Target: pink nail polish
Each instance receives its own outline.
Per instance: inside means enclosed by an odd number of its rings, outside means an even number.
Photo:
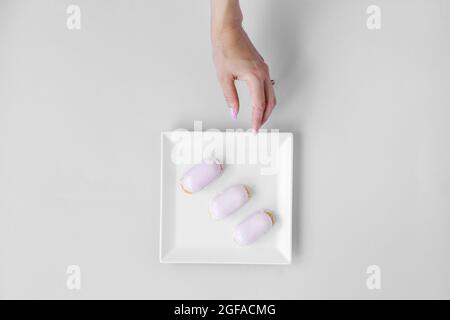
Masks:
[[[230,113],[233,120],[237,120],[237,114],[235,109],[231,107],[228,109],[230,109]]]

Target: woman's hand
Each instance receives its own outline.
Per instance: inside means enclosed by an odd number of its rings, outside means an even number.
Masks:
[[[268,119],[276,104],[276,100],[272,82],[270,78],[268,66],[264,61],[241,26],[242,16],[237,0],[212,0],[212,34],[213,56],[219,81],[222,87],[225,98],[230,110],[231,117],[236,121],[239,110],[239,100],[234,83],[235,80],[241,80],[246,81],[251,96],[252,106],[252,127],[255,134]]]

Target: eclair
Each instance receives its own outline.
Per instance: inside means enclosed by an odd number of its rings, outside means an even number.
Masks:
[[[209,184],[221,174],[223,170],[223,165],[216,159],[206,159],[190,168],[183,176],[180,181],[180,185],[183,191],[189,194],[197,192],[201,190]]]
[[[213,219],[217,220],[221,220],[235,212],[240,208],[248,201],[250,197],[250,193],[248,188],[241,184],[237,184],[239,185],[234,185],[227,188],[217,195],[210,201],[209,210],[211,215]]]
[[[263,235],[269,231],[273,225],[275,221],[274,216],[272,212],[268,210],[260,210],[250,215],[237,225],[234,230],[233,237],[236,242],[241,245],[247,245],[252,243],[258,239]]]

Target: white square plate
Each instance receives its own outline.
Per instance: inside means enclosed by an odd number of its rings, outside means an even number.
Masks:
[[[193,131],[172,131],[161,133],[161,211],[160,240],[160,262],[165,263],[219,263],[254,264],[291,264],[292,194],[293,133],[262,132],[257,135],[242,131],[212,132]],[[213,156],[224,163],[224,170],[222,175],[201,191],[190,195],[183,192],[178,182],[182,176],[195,162]],[[210,199],[226,187],[238,183],[244,184],[251,189],[251,198],[242,208],[224,220],[216,221],[209,216],[208,209]],[[269,209],[274,212],[275,223],[271,230],[251,245],[241,246],[234,242],[232,237],[233,227],[250,214],[260,209]]]

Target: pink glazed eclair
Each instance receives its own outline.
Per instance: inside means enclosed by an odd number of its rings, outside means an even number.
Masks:
[[[223,170],[223,165],[216,159],[206,159],[190,168],[183,176],[180,181],[180,185],[183,191],[189,194],[197,192],[204,188],[221,174]]]
[[[211,216],[216,220],[220,220],[230,215],[236,211],[244,205],[250,198],[250,194],[248,189],[245,185],[238,184],[227,188],[213,198],[210,202],[209,208]]]
[[[267,232],[268,232],[275,222],[274,217],[272,212],[268,210],[261,210],[256,212],[255,212],[246,218],[239,224],[235,228],[233,236],[234,240],[238,243],[242,245],[247,245],[255,241]]]

